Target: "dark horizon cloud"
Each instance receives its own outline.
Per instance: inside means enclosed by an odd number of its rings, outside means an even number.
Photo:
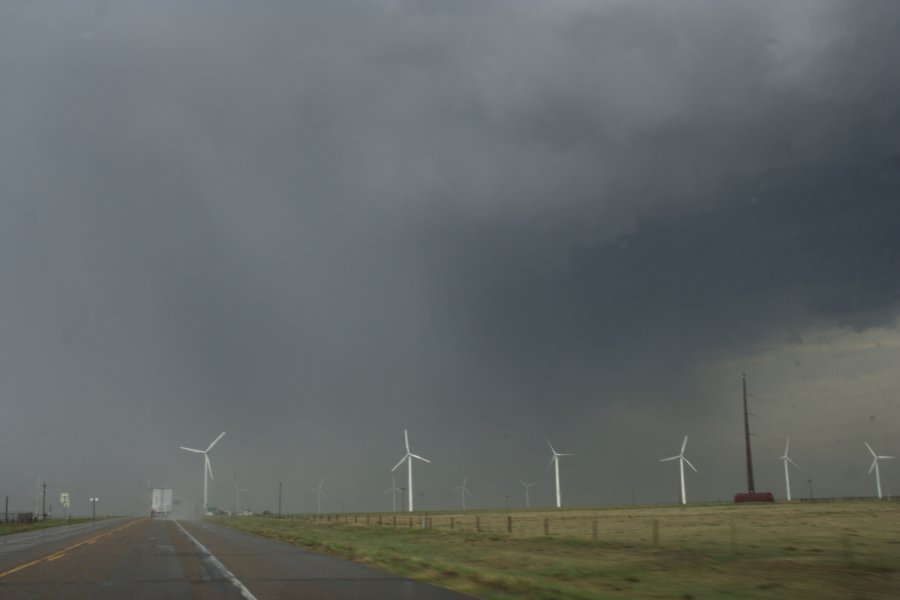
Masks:
[[[887,391],[898,382],[880,357],[894,354],[898,313],[900,81],[892,62],[898,8],[892,2],[771,2],[725,7],[702,2],[397,2],[152,4],[137,2],[0,5],[0,277],[0,368],[12,417],[0,425],[6,463],[0,481],[14,495],[38,475],[110,495],[110,510],[139,512],[147,477],[173,485],[187,502],[196,502],[198,465],[177,450],[230,431],[216,450],[214,502],[228,506],[231,467],[256,490],[258,508],[271,508],[275,481],[286,480],[293,510],[310,509],[312,489],[322,476],[350,510],[383,506],[405,427],[434,466],[421,469],[422,507],[454,507],[450,489],[469,473],[477,504],[500,506],[518,478],[544,480],[545,436],[578,454],[563,470],[574,503],[666,501],[672,483],[656,464],[688,432],[701,469],[692,498],[725,499],[742,485],[736,392],[743,369],[766,398],[792,398],[796,427],[822,407],[854,424],[817,423],[804,440],[847,465],[821,484],[835,495],[862,495],[868,483],[845,450],[872,426],[883,442],[899,415]],[[825,397],[814,393],[810,373],[831,377],[807,359],[825,351],[838,377]],[[852,421],[854,402],[878,421]],[[759,435],[780,436],[782,427],[761,422]]]

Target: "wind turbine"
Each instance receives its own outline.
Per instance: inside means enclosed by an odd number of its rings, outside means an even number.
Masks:
[[[786,489],[786,498],[789,503],[791,500],[791,489],[790,484],[788,462],[797,468],[801,468],[788,456],[790,438],[787,437],[784,455],[776,459],[784,461],[784,466]]]
[[[453,490],[460,490],[462,502],[462,510],[465,511],[466,509],[466,495],[472,496],[467,488],[466,484],[468,479],[468,475],[466,475],[463,481],[461,486],[454,487]]]
[[[40,515],[39,508],[41,504],[40,500],[42,496],[41,491],[41,479],[39,476],[34,490],[26,494],[25,497],[34,496],[34,501],[33,518],[37,519]]]
[[[392,497],[392,512],[396,512],[396,493],[402,491],[396,487],[395,482],[395,478],[392,474],[392,486],[387,490],[383,493],[391,493]]]
[[[240,497],[241,493],[250,493],[251,490],[239,487],[236,481],[236,467],[233,467],[233,513],[236,517],[238,514],[240,501]]]
[[[559,457],[564,456],[573,456],[573,454],[557,453],[547,437],[545,435],[545,439],[553,454],[549,466],[554,466],[555,468],[556,503],[556,508],[561,508],[561,498],[559,474]]]
[[[413,497],[412,459],[414,458],[431,464],[431,461],[415,454],[411,453],[409,443],[407,430],[404,428],[404,435],[406,451],[405,455],[401,459],[392,470],[392,472],[397,470],[402,465],[404,461],[407,461],[408,469],[408,495],[409,505],[408,512],[414,512]]]
[[[686,504],[685,482],[684,473],[684,464],[687,463],[696,473],[697,470],[684,455],[684,451],[688,440],[688,436],[685,436],[683,442],[680,453],[678,455],[663,459],[660,459],[660,462],[679,460],[680,472],[681,496],[681,504]]]
[[[215,439],[205,450],[194,449],[181,446],[180,449],[191,452],[202,454],[204,457],[203,480],[203,512],[205,516],[207,511],[208,487],[207,473],[210,479],[214,479],[208,454],[213,447],[227,432],[223,431]]]
[[[530,508],[530,487],[536,486],[536,483],[526,483],[520,479],[520,483],[525,487],[526,508]]]
[[[882,500],[882,492],[880,478],[880,473],[878,465],[878,461],[881,459],[894,459],[894,456],[885,456],[877,455],[870,445],[866,442],[864,442],[873,457],[873,461],[868,473],[871,474],[873,470],[875,471],[877,490],[878,498]]]
[[[317,496],[317,514],[321,514],[321,502],[322,498],[328,498],[325,494],[322,489],[324,482],[324,476],[320,481],[319,485],[311,490],[310,489],[310,493],[315,493]]]

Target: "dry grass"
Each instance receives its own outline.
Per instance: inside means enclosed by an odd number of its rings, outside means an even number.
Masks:
[[[330,520],[239,518],[223,519],[224,524],[385,568],[391,571],[490,598],[835,598],[900,598],[900,503],[874,502],[585,509],[579,510],[415,514],[411,530],[408,515],[370,514],[331,516]],[[549,519],[550,537],[544,537],[544,519]],[[512,516],[513,534],[507,534],[508,516]],[[658,544],[654,540],[654,522],[658,530]],[[421,528],[426,518],[431,528]],[[596,521],[597,538],[592,537]]]

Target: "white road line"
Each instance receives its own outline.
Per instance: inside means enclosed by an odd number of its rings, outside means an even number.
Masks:
[[[217,570],[240,591],[241,595],[247,600],[257,600],[253,594],[244,586],[236,576],[232,573],[204,546],[189,533],[177,520],[173,520],[177,526],[187,538],[197,546],[203,555],[203,559],[211,565]]]

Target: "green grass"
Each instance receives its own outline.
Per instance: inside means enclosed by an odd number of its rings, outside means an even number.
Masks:
[[[29,523],[5,523],[0,520],[0,536],[13,534],[49,528],[81,523],[90,521],[90,518],[74,518],[70,520],[64,519],[47,519]]]
[[[384,526],[378,526],[376,517],[348,516],[328,521],[232,517],[214,519],[228,526],[382,568],[388,571],[490,599],[705,598],[761,599],[777,598],[872,599],[900,597],[900,506],[892,501],[754,506],[741,505],[513,512],[513,535],[505,533],[507,513],[484,511],[477,513],[432,513],[432,529],[408,528],[408,515],[398,520],[398,528],[392,528],[391,515],[383,515]],[[482,533],[464,528],[478,514]],[[543,518],[550,518],[551,537],[543,537]],[[659,544],[653,545],[653,521],[658,522]],[[598,538],[593,540],[593,522],[597,520]]]

